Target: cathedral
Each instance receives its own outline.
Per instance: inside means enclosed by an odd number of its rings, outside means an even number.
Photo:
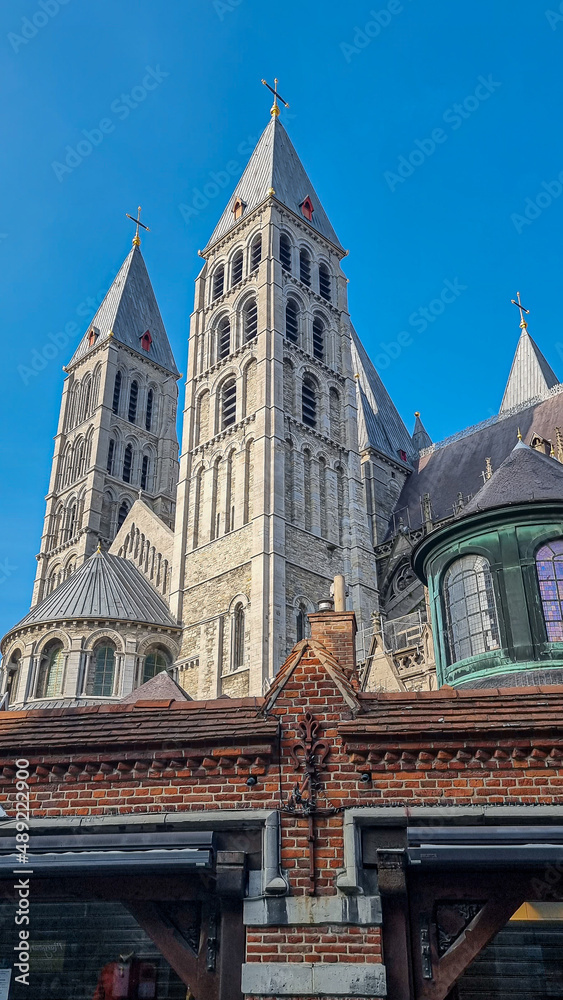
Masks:
[[[199,700],[263,695],[294,645],[309,636],[309,616],[327,599],[335,576],[346,580],[346,607],[358,620],[356,645],[363,690],[414,693],[447,683],[467,684],[467,675],[450,667],[488,653],[486,669],[470,671],[473,688],[512,674],[500,655],[492,604],[481,607],[479,626],[460,641],[452,611],[439,637],[432,625],[434,555],[424,550],[429,538],[447,537],[462,552],[461,531],[483,507],[484,490],[509,503],[511,471],[497,477],[506,462],[525,462],[513,448],[520,442],[530,468],[527,488],[532,499],[538,483],[555,476],[563,459],[563,387],[532,338],[521,306],[521,332],[499,413],[438,443],[432,442],[417,412],[412,435],[402,420],[350,320],[343,263],[346,253],[279,117],[276,98],[270,120],[203,251],[191,320],[181,449],[176,436],[179,373],[141,251],[138,225],[131,250],[67,365],[30,612],[3,638],[3,708],[71,707],[120,702],[162,673],[179,697]],[[518,684],[546,683],[563,675],[525,654]],[[511,535],[507,527],[503,552],[507,559]]]

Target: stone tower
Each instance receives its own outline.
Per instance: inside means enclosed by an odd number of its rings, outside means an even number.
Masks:
[[[96,550],[99,541],[107,549],[139,494],[170,527],[174,521],[177,463],[176,413],[178,372],[140,248],[140,240],[135,236],[133,246],[67,367],[63,393],[32,606],[43,600]]]
[[[307,616],[328,593],[334,574],[344,573],[349,587],[349,605],[366,625],[377,605],[375,560],[366,509],[358,447],[356,398],[346,280],[340,265],[344,251],[278,116],[274,113],[202,255],[205,262],[197,280],[189,343],[189,358],[170,607],[184,626],[179,681],[194,696],[259,694],[297,639],[306,635]]]

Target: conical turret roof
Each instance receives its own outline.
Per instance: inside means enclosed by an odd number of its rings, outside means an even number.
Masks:
[[[560,500],[563,506],[563,465],[555,459],[519,441],[505,460],[463,509],[460,513],[459,518],[482,511],[514,504],[545,500]]]
[[[544,396],[550,389],[559,384],[559,380],[535,342],[524,326],[519,340],[501,405],[500,412],[504,412],[533,399]]]
[[[137,622],[170,627],[177,624],[164,600],[132,562],[99,550],[86,560],[79,569],[62,583],[13,628],[20,628],[31,625],[64,620],[69,618],[84,619],[88,618]]]
[[[175,375],[179,374],[144,260],[138,246],[133,246],[75,352],[68,367],[85,356],[89,351],[111,336],[118,342],[125,345],[145,358],[149,358],[163,368]],[[148,355],[141,345],[141,337],[148,330],[152,339]],[[94,345],[90,345],[89,334],[93,327],[100,331]]]
[[[240,198],[245,205],[245,216],[265,200],[273,188],[275,198],[343,252],[343,249],[315,190],[284,127],[274,115],[264,131],[209,241],[209,247],[227,233],[236,223],[233,213],[234,200]],[[314,211],[310,221],[303,216],[301,206],[307,196],[312,200]]]

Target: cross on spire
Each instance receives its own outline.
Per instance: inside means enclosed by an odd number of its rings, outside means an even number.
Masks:
[[[138,214],[136,218],[132,216],[127,212],[125,216],[136,224],[136,232],[131,245],[139,247],[142,244],[139,235],[139,227],[141,227],[147,231],[150,231],[149,227],[144,224],[140,221],[141,210],[141,206],[138,206]]]
[[[286,102],[277,91],[278,79],[274,77],[274,89],[269,85],[266,80],[262,79],[261,82],[274,94],[274,103],[269,113],[274,117],[279,116],[280,112],[278,104],[278,97],[283,106],[288,108],[290,104]]]
[[[524,317],[524,313],[528,315],[530,311],[524,307],[521,303],[520,292],[517,292],[517,301],[512,298],[511,303],[517,306],[520,311],[521,320],[520,325],[521,329],[527,330],[528,325]]]

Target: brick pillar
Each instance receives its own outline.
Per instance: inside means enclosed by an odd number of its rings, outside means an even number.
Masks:
[[[356,673],[356,656],[355,637],[357,629],[355,612],[351,611],[341,612],[325,611],[308,614],[311,630],[311,638],[320,641],[338,662],[341,668],[350,678]]]

